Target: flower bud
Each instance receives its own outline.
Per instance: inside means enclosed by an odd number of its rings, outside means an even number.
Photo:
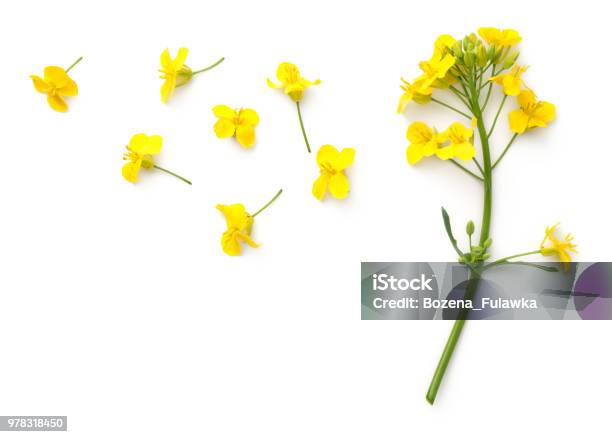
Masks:
[[[466,228],[466,232],[468,236],[470,236],[474,234],[475,228],[474,222],[471,220],[470,219],[467,223]]]
[[[473,52],[467,52],[465,55],[465,57],[464,62],[467,67],[471,69],[474,66],[475,62],[475,56]]]
[[[503,67],[505,69],[512,67],[515,63],[520,53],[521,52],[516,51],[509,54],[506,58],[504,62]]]
[[[488,249],[492,244],[492,240],[490,237],[483,243],[483,247],[486,249]]]
[[[484,68],[487,64],[488,60],[487,51],[484,46],[480,44],[477,49],[477,58],[479,67]]]

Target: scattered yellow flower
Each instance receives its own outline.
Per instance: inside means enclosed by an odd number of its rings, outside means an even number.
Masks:
[[[416,103],[423,104],[428,103],[431,99],[431,95],[434,90],[430,87],[424,87],[426,76],[421,76],[411,83],[402,78],[401,79],[404,85],[399,86],[404,92],[400,98],[397,109],[397,113],[400,113],[404,111],[409,102],[414,100]]]
[[[160,153],[162,146],[162,138],[158,135],[149,136],[143,133],[139,133],[132,137],[128,146],[126,146],[128,152],[124,154],[124,160],[128,161],[122,168],[123,177],[128,181],[133,183],[137,182],[139,172],[141,168],[150,169],[154,168],[154,160],[153,156]]]
[[[222,248],[225,253],[231,256],[236,256],[241,254],[241,242],[245,242],[250,246],[254,248],[259,247],[250,237],[252,227],[254,220],[252,216],[246,212],[245,208],[242,204],[224,205],[219,204],[215,207],[224,214],[227,225],[227,230],[222,234],[221,243]]]
[[[570,251],[571,252],[577,253],[576,249],[576,245],[572,243],[574,237],[569,233],[561,240],[556,237],[555,232],[559,224],[559,222],[551,227],[546,227],[545,236],[540,245],[540,251],[543,256],[551,256],[556,255],[564,265],[564,269],[568,272],[571,259]],[[549,245],[545,246],[548,241]]]
[[[185,63],[188,53],[188,48],[179,48],[177,55],[173,60],[167,48],[162,53],[160,58],[161,68],[159,72],[163,74],[159,77],[165,80],[160,90],[162,102],[166,103],[173,94],[176,87],[184,85],[191,79],[193,74],[191,68],[185,65]]]
[[[429,61],[421,61],[419,65],[425,76],[423,83],[423,87],[426,88],[432,85],[435,81],[444,79],[448,71],[455,64],[456,58],[449,53],[444,54],[435,52]]]
[[[68,106],[63,97],[74,96],[78,96],[78,85],[68,76],[68,72],[83,59],[81,57],[65,70],[57,66],[49,66],[44,69],[43,79],[35,74],[30,76],[33,82],[35,88],[38,92],[46,94],[48,103],[51,108],[59,112],[67,112]]]
[[[283,88],[285,93],[290,96],[293,101],[298,102],[302,99],[304,90],[310,86],[317,85],[322,82],[318,79],[312,82],[302,77],[298,68],[294,64],[283,62],[278,66],[276,76],[280,83],[281,84],[275,84],[269,79],[267,79],[267,83],[270,88]]]
[[[478,29],[479,35],[488,43],[493,45],[506,46],[512,46],[517,44],[521,41],[521,37],[517,31],[512,29],[501,29],[490,27],[483,27]]]
[[[280,189],[273,198],[269,201],[261,208],[253,214],[249,214],[242,204],[224,205],[219,204],[215,207],[224,214],[227,225],[227,229],[223,234],[221,240],[221,245],[224,252],[231,256],[240,255],[242,250],[240,242],[244,242],[253,248],[260,247],[251,238],[250,236],[255,217],[271,205],[282,193],[282,189]]]
[[[218,138],[227,138],[235,136],[237,140],[243,147],[248,148],[252,147],[255,142],[255,127],[259,122],[259,117],[256,111],[252,109],[239,109],[235,110],[225,105],[218,105],[213,108],[213,113],[218,119],[214,126],[214,130]]]
[[[511,130],[518,134],[522,134],[528,129],[539,127],[546,127],[548,123],[554,120],[556,116],[556,109],[554,105],[548,102],[542,101],[538,101],[534,93],[531,90],[527,89],[521,92],[517,98],[520,108],[509,112],[509,122]]]
[[[153,156],[160,153],[162,146],[162,138],[158,135],[149,136],[143,133],[139,133],[132,137],[128,146],[126,146],[128,152],[124,153],[123,159],[128,162],[124,164],[122,171],[123,177],[128,181],[134,183],[138,181],[139,172],[141,168],[149,169],[156,169],[171,175],[191,185],[191,181],[175,173],[155,164]]]
[[[216,62],[205,68],[195,71],[185,64],[186,59],[189,51],[187,48],[179,48],[177,55],[173,60],[167,48],[163,51],[160,58],[161,68],[159,71],[161,74],[160,78],[165,80],[160,91],[162,102],[166,103],[172,96],[176,87],[184,86],[187,83],[196,75],[209,70],[215,67],[225,60],[223,56]]]
[[[445,140],[449,140],[450,144],[437,150],[436,155],[442,160],[451,159],[456,157],[462,160],[467,161],[475,157],[475,149],[473,143],[470,141],[473,137],[476,120],[474,117],[470,129],[458,122],[453,123],[447,128],[448,129],[439,135]]]
[[[521,76],[528,68],[528,66],[521,66],[515,65],[510,72],[500,75],[489,78],[489,80],[503,86],[503,90],[506,95],[511,96],[517,96],[521,91]]]
[[[322,200],[328,190],[332,196],[337,199],[342,199],[348,196],[350,189],[350,185],[348,179],[343,171],[352,164],[354,160],[355,150],[351,148],[345,148],[339,151],[333,145],[324,145],[318,150],[316,159],[320,170],[320,175],[315,181],[312,188],[312,193],[318,200]]]

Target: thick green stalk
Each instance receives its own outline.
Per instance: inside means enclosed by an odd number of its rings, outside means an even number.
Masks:
[[[477,127],[481,141],[483,160],[483,185],[484,189],[483,198],[483,212],[479,245],[483,246],[485,242],[489,237],[491,220],[492,196],[492,170],[491,157],[487,134],[478,97],[480,93],[476,89],[476,80],[470,84],[472,111],[477,120]],[[428,402],[433,405],[439,388],[464,326],[469,310],[462,310],[458,315],[457,319],[454,324],[431,381],[426,397]],[[471,269],[470,276],[464,299],[468,300],[472,300],[477,291],[480,280],[480,274],[475,271],[475,269]]]

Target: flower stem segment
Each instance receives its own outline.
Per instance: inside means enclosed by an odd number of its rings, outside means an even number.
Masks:
[[[311,150],[309,144],[309,143],[306,132],[304,126],[302,118],[300,106],[300,102],[296,101],[297,110],[299,119],[300,125],[305,143],[309,154],[310,152],[311,154]]]
[[[157,165],[154,165],[153,167],[177,178],[181,180],[190,185],[192,185],[192,182],[189,180],[171,171]]]
[[[67,73],[80,62],[83,58],[81,55],[73,64],[72,64],[64,71]]]
[[[255,217],[266,209],[273,203],[276,201],[276,200],[281,194],[283,190],[281,188],[270,201],[266,203],[263,207],[258,210],[258,211],[251,215],[251,217]]]
[[[192,75],[195,75],[203,72],[208,71],[212,69],[224,61],[225,58],[223,57],[217,61],[209,66],[205,68],[198,70],[192,72]]]

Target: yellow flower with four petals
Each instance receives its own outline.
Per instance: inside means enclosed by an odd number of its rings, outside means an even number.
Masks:
[[[57,66],[51,66],[45,67],[44,71],[43,78],[36,75],[30,75],[33,82],[35,89],[39,92],[47,95],[47,101],[50,107],[56,111],[61,112],[67,112],[68,106],[63,97],[78,96],[78,87],[75,81],[68,76],[69,71],[82,60],[82,56],[69,67],[65,70]]]
[[[314,85],[318,85],[322,82],[318,79],[313,82],[302,77],[298,68],[298,67],[293,64],[287,62],[283,62],[278,66],[276,74],[278,80],[281,84],[276,84],[268,78],[267,83],[270,88],[282,88],[285,94],[289,95],[293,101],[298,102],[302,99],[304,91],[309,87]]]
[[[489,78],[489,81],[495,82],[497,84],[501,85],[505,94],[509,96],[517,96],[521,91],[521,77],[524,72],[528,69],[528,66],[521,66],[515,65],[510,72],[500,75]]]
[[[214,126],[215,135],[219,138],[229,138],[235,136],[239,144],[246,148],[252,147],[255,142],[255,127],[259,122],[259,117],[256,111],[252,109],[245,109],[241,108],[235,110],[225,105],[218,105],[213,108],[213,113],[218,119]]]
[[[539,127],[546,127],[548,123],[554,120],[556,116],[556,109],[554,105],[548,102],[542,101],[538,101],[533,91],[526,89],[521,92],[517,98],[520,108],[510,112],[508,116],[511,130],[517,134],[521,134],[529,129]]]
[[[521,37],[517,31],[512,29],[500,29],[492,27],[483,27],[478,29],[478,33],[486,42],[492,45],[496,45],[500,46],[509,47],[517,44],[521,41]]]
[[[312,193],[318,200],[322,200],[328,190],[332,196],[337,199],[343,199],[348,196],[350,189],[350,183],[344,171],[352,164],[354,160],[355,150],[351,148],[345,148],[340,151],[331,145],[324,145],[318,150],[316,159],[320,170],[320,175],[315,181],[312,188]]]
[[[403,112],[410,101],[414,101],[419,104],[424,104],[430,102],[433,89],[429,86],[425,86],[426,76],[423,75],[416,79],[412,84],[402,78],[403,85],[400,86],[404,93],[400,98],[397,109],[397,113]]]
[[[577,253],[577,246],[572,243],[574,237],[569,233],[562,239],[557,238],[556,234],[556,230],[559,225],[559,222],[551,227],[546,227],[545,236],[540,245],[540,251],[543,256],[558,256],[560,261],[564,264],[564,269],[568,272],[571,260],[571,256],[570,252]]]

